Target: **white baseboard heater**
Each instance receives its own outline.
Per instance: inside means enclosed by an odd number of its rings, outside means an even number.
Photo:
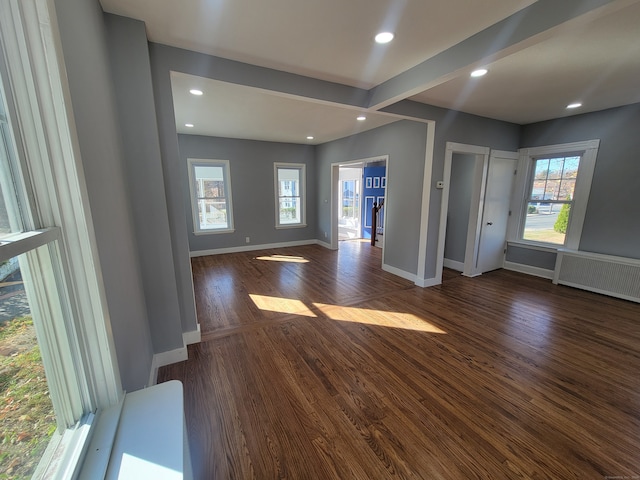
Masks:
[[[640,303],[640,260],[564,249],[559,248],[556,263],[553,283],[566,285],[620,298]]]

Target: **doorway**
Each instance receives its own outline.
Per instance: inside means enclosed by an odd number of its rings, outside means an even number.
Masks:
[[[363,167],[361,163],[339,167],[339,184],[338,193],[339,197],[338,206],[340,210],[338,213],[338,237],[339,241],[357,239],[362,238],[362,215],[363,211],[361,203],[362,195],[362,189]]]
[[[448,142],[446,150],[436,272],[436,276],[441,284],[443,266],[462,272],[463,275],[471,277],[502,267],[506,242],[506,228],[514,180],[514,172],[517,161],[517,153],[497,151],[491,152],[489,148]]]
[[[372,205],[370,190],[375,185],[377,189],[373,198],[377,205],[383,204],[386,196],[386,172],[388,156],[374,157],[338,163],[331,164],[331,241],[330,245],[331,249],[339,249],[339,241],[352,240],[370,241],[371,225],[371,209]],[[383,231],[386,222],[384,216],[380,213],[379,218],[377,246],[384,248]],[[377,178],[373,177],[365,178],[367,170],[376,173]],[[372,185],[365,184],[368,180]]]

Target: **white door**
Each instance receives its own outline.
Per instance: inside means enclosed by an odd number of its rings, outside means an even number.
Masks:
[[[504,251],[506,245],[506,236],[510,205],[510,201],[513,189],[517,162],[517,152],[492,152],[489,163],[478,255],[478,269],[480,274],[503,267]]]

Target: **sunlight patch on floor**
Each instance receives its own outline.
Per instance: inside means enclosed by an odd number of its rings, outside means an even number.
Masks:
[[[268,256],[264,256],[256,257],[257,260],[268,261],[284,262],[295,263],[309,263],[309,261],[303,257],[299,256],[281,255],[272,255]]]
[[[250,294],[249,296],[257,307],[262,310],[283,313],[295,314],[310,317],[317,317],[303,302],[299,300],[276,297],[266,296],[254,294]]]
[[[405,329],[440,334],[446,334],[446,332],[427,321],[411,313],[407,313],[388,311],[351,307],[346,307],[314,303],[314,307],[321,311],[326,316],[333,320],[352,322],[370,325]]]

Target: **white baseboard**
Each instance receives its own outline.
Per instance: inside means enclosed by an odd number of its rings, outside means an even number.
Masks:
[[[287,242],[282,242],[269,244],[251,245],[214,249],[194,251],[190,251],[190,257],[194,257],[214,255],[222,254],[243,252],[268,249],[289,247],[307,245],[317,244],[320,242],[315,239]]]
[[[416,278],[415,282],[414,282],[417,286],[425,288],[434,286],[442,284],[440,283],[443,283],[436,278],[434,277],[432,278],[426,278],[422,279]]]
[[[157,381],[157,374],[160,367],[187,360],[188,359],[187,346],[156,354],[153,356],[148,386],[156,385]]]
[[[329,243],[323,242],[325,241],[316,240],[316,243],[321,246],[327,249],[332,249],[331,244]]]
[[[518,272],[551,280],[553,280],[554,276],[554,271],[537,267],[505,261],[504,264],[504,269]]]
[[[444,267],[452,269],[459,272],[463,272],[464,270],[464,263],[462,262],[457,261],[445,258],[444,257],[443,265]]]
[[[383,263],[381,268],[385,271],[411,281],[415,283],[417,278],[415,274],[410,273],[400,269]]]
[[[201,339],[201,334],[200,325],[198,322],[197,327],[197,329],[193,331],[185,332],[183,334],[183,342],[185,346],[193,344],[200,343]]]

